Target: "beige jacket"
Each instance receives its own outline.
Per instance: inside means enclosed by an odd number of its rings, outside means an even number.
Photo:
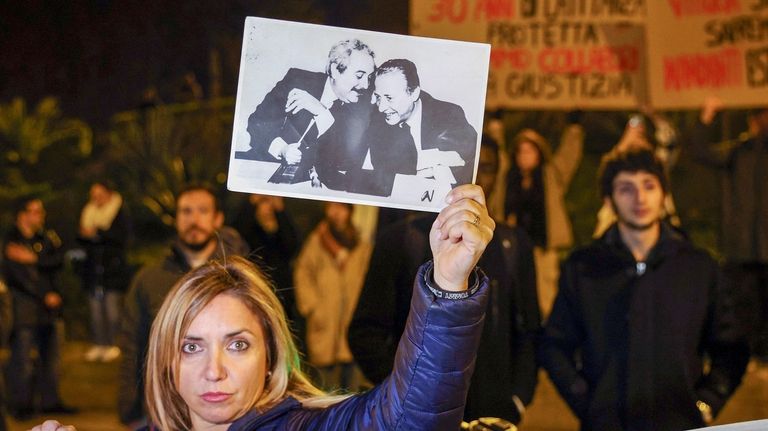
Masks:
[[[347,342],[347,332],[363,285],[369,262],[371,251],[371,245],[363,239],[350,253],[342,270],[329,252],[323,248],[318,231],[314,230],[309,236],[298,257],[294,274],[296,299],[298,310],[307,319],[306,340],[310,363],[315,366],[327,366],[335,364],[353,362],[353,357]]]

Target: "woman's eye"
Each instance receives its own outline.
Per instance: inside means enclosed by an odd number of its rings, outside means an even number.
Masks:
[[[242,340],[235,340],[237,341],[233,341],[230,345],[230,349],[236,351],[242,351],[246,350],[249,346],[249,345],[246,341]]]
[[[182,345],[182,351],[185,353],[195,353],[199,351],[201,347],[197,344],[193,343],[186,343]]]

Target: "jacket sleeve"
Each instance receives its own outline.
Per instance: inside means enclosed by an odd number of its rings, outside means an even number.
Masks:
[[[142,282],[145,276],[145,269],[135,277],[125,297],[124,310],[121,316],[121,323],[117,338],[117,342],[122,352],[119,370],[118,393],[118,411],[121,422],[127,424],[139,420],[144,416],[143,405],[144,394],[143,373],[144,356],[147,346],[150,322],[148,322],[147,305],[143,303],[140,293]]]
[[[274,138],[280,135],[281,129],[286,118],[285,105],[288,93],[293,87],[294,78],[292,78],[294,69],[291,69],[282,80],[278,82],[275,86],[265,97],[248,119],[247,130],[251,137],[250,146],[255,153],[258,160],[273,161],[279,161],[272,156],[268,151],[271,143]]]
[[[723,168],[727,166],[730,160],[732,152],[740,143],[737,139],[718,143],[714,140],[715,130],[714,125],[706,125],[697,120],[694,126],[689,130],[688,134],[689,148],[692,158],[698,162],[711,167],[719,168]]]
[[[748,363],[750,354],[749,347],[744,332],[739,324],[737,314],[732,299],[723,290],[724,285],[722,273],[713,261],[712,270],[719,274],[711,279],[718,280],[711,288],[710,314],[704,333],[703,346],[710,359],[710,367],[709,372],[702,376],[696,386],[698,398],[710,405],[714,416],[720,411],[728,399],[740,384]]]
[[[552,165],[558,174],[560,182],[564,189],[567,189],[581,162],[583,153],[584,137],[584,130],[579,124],[572,124],[567,126],[563,133],[558,147],[551,160]]]
[[[399,344],[393,372],[384,382],[367,393],[351,397],[314,415],[304,422],[305,429],[322,430],[353,430],[370,429],[393,430],[458,430],[462,418],[467,393],[484,321],[484,315],[487,301],[488,279],[479,271],[475,271],[469,283],[479,282],[479,289],[467,299],[437,299],[425,285],[425,275],[431,278],[431,262],[421,267],[416,278],[407,326]]]
[[[51,230],[46,230],[44,234],[45,242],[42,250],[38,255],[37,267],[43,272],[52,273],[58,271],[63,266],[64,256],[61,239],[55,231]]]
[[[558,293],[552,310],[539,341],[538,352],[539,363],[548,373],[559,393],[578,417],[584,417],[587,408],[589,387],[587,381],[578,370],[575,356],[578,348],[582,345],[583,336],[578,315],[579,310],[576,292],[574,265],[567,261],[562,267]]]
[[[472,183],[472,178],[474,170],[475,158],[475,144],[477,141],[477,133],[473,127],[468,123],[465,113],[461,107],[453,105],[447,105],[452,108],[446,116],[451,119],[448,123],[447,128],[437,135],[437,139],[440,143],[437,148],[454,149],[465,162],[464,166],[459,166],[450,168],[457,182],[456,185]]]
[[[115,218],[109,228],[105,230],[98,229],[99,238],[106,244],[122,248],[128,245],[132,236],[132,226],[125,209],[121,208],[118,212]]]

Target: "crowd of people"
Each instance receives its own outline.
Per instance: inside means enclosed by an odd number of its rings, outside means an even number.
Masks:
[[[591,244],[571,250],[574,241],[565,195],[580,163],[586,137],[578,113],[572,113],[555,150],[539,132],[524,128],[503,146],[488,134],[482,135],[475,186],[458,186],[449,195],[449,205],[438,215],[409,211],[381,212],[377,227],[355,225],[356,205],[326,202],[322,219],[303,240],[282,197],[251,195],[231,223],[226,222],[219,191],[203,184],[190,184],[176,195],[175,236],[165,256],[132,274],[125,255],[132,245],[133,228],[121,195],[108,180],[93,181],[79,220],[78,241],[83,252],[76,266],[89,301],[92,347],[85,354],[85,361],[120,361],[119,420],[133,429],[156,426],[168,431],[225,424],[233,429],[314,429],[387,428],[449,429],[462,418],[499,417],[520,425],[536,390],[538,368],[544,368],[584,430],[681,430],[708,425],[739,386],[750,358],[768,364],[768,108],[751,111],[747,134],[721,143],[712,135],[721,103],[710,97],[693,129],[676,131],[664,117],[633,118],[614,148],[604,155],[597,177],[602,205]],[[57,278],[64,259],[62,241],[47,225],[44,202],[33,196],[17,200],[14,227],[4,236],[0,298],[0,336],[9,342],[11,354],[6,367],[7,397],[0,399],[0,409],[23,421],[41,413],[66,414],[77,412],[59,396],[61,294]],[[722,171],[723,265],[691,242],[675,210],[669,175],[679,151]],[[376,230],[373,240],[360,232]],[[490,216],[493,200],[502,203]]]

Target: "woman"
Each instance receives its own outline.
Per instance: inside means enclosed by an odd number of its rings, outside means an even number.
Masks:
[[[371,245],[362,239],[352,222],[353,205],[345,203],[329,202],[324,205],[324,218],[307,238],[297,259],[294,273],[296,302],[299,311],[306,320],[306,343],[309,363],[314,369],[314,381],[326,390],[340,389],[347,392],[358,391],[362,382],[362,374],[355,362],[347,341],[348,330],[364,281],[371,253]]]
[[[547,319],[557,292],[557,283],[559,276],[559,261],[558,252],[571,246],[573,242],[572,228],[565,203],[565,197],[573,177],[581,162],[584,138],[583,127],[573,122],[564,129],[558,148],[553,155],[548,141],[534,130],[524,129],[515,136],[511,149],[512,163],[507,176],[507,187],[505,195],[505,209],[506,219],[509,224],[522,227],[534,243],[535,247],[534,252],[537,280],[537,286],[542,318]]]
[[[147,362],[147,402],[152,422],[161,430],[244,430],[458,429],[473,362],[482,326],[488,284],[487,278],[473,268],[491,238],[494,224],[488,214],[480,187],[466,184],[451,191],[446,200],[451,204],[441,211],[429,234],[434,261],[423,265],[416,279],[409,322],[400,343],[393,374],[380,385],[369,392],[344,398],[327,396],[313,386],[299,369],[299,359],[281,307],[270,286],[257,270],[241,259],[231,258],[226,262],[208,264],[186,275],[167,297],[153,325]],[[33,430],[73,430],[53,420],[38,426]]]
[[[105,181],[96,181],[90,186],[89,199],[81,213],[78,239],[85,252],[85,260],[82,266],[83,287],[88,292],[89,298],[93,347],[86,352],[85,359],[90,362],[96,361],[109,362],[120,357],[120,350],[116,345],[115,338],[120,319],[122,297],[130,279],[126,255],[126,250],[131,240],[131,224],[120,194]]]

